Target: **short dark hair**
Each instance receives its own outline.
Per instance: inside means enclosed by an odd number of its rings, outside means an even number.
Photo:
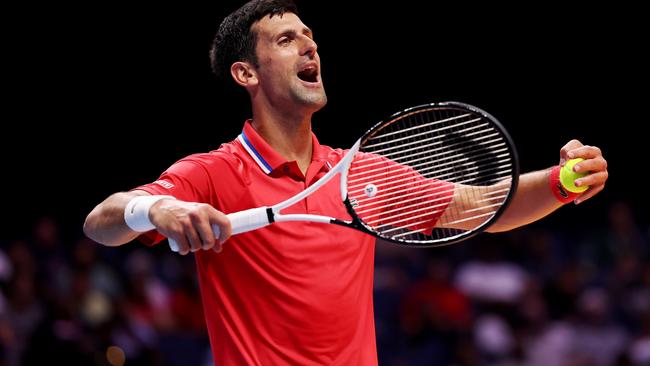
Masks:
[[[297,5],[291,0],[252,0],[247,3],[226,17],[221,24],[214,38],[210,52],[210,57],[212,70],[219,78],[229,74],[230,65],[238,61],[245,61],[250,62],[257,66],[258,61],[256,53],[257,33],[250,30],[253,24],[268,15],[272,16],[287,13],[293,13],[298,15]]]

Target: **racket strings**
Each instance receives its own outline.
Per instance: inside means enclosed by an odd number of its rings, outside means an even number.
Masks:
[[[399,142],[408,139],[417,138],[427,134],[429,132],[425,131],[421,132],[411,135],[397,138],[393,140],[389,141],[385,141],[367,145],[366,148],[372,148],[389,144],[394,144],[395,142]],[[459,122],[459,125],[467,125],[481,120],[478,118],[467,121]],[[444,126],[446,127],[441,127],[436,130],[443,133],[446,129],[454,128],[457,126]],[[420,130],[426,126],[430,128],[432,124],[424,124],[426,125],[418,126],[416,131]],[[395,133],[403,134],[405,131],[399,131]],[[412,128],[408,128],[404,130],[412,130]],[[380,136],[383,138],[384,136]]]
[[[430,153],[423,153],[401,156],[396,159],[391,159],[395,162],[403,165],[407,165],[413,168],[417,168],[423,165],[427,165],[427,161],[421,164],[412,164],[429,158],[430,158],[430,154],[437,151],[433,151]],[[484,153],[485,151],[479,146],[475,151],[469,150],[463,152],[463,155],[449,156],[439,161],[442,166],[446,166],[455,165],[452,163],[457,162],[457,158],[461,157],[468,161],[473,157],[481,157],[481,154],[472,156],[472,153]],[[493,146],[491,147],[495,148],[503,145],[503,149],[491,151],[489,155],[490,156],[497,152],[507,152],[507,148],[504,143],[499,145]],[[365,165],[366,168],[384,163],[376,161]],[[382,171],[382,167],[375,167],[375,170],[369,170],[363,172],[368,173],[376,171]],[[413,156],[419,156],[415,159],[403,161],[399,159],[415,157]],[[353,178],[361,173],[355,173],[349,177]],[[371,158],[362,158],[361,161],[357,162],[359,165],[363,160],[367,160]],[[435,149],[444,151],[447,149]]]
[[[393,186],[381,191],[382,194],[374,197],[360,198],[356,200],[360,204],[370,201],[366,206],[387,202],[398,199],[402,200],[402,202],[407,202],[403,199],[410,197],[410,196],[421,195],[429,192],[436,193],[434,196],[446,195],[454,192],[454,187],[419,189],[415,190],[410,182],[408,184],[404,184],[397,186]],[[394,188],[408,187],[403,189],[396,189]]]
[[[491,157],[496,160],[497,169],[510,169],[509,162],[500,161],[499,156],[500,148],[506,144],[500,138],[492,139],[487,143],[478,140],[477,136],[465,134],[465,128],[457,125],[450,129],[456,138],[466,140],[469,146],[476,144],[475,149],[483,151],[480,161],[468,153],[466,146],[448,146],[447,159],[456,159],[456,157],[464,157],[470,164],[450,164],[452,170],[438,179],[448,179],[455,183],[466,184],[458,181],[467,180],[469,175],[474,179],[473,184],[486,180],[500,179],[500,176],[492,177],[483,174],[493,168],[495,161],[489,161]],[[491,200],[496,198],[497,202],[489,205],[482,205],[477,209],[466,209],[460,205],[455,205],[444,218],[445,228],[440,229],[437,233],[439,237],[444,237],[458,234],[458,231],[450,228],[462,223],[474,222],[474,227],[481,225],[495,214],[503,201],[498,196],[490,195]],[[462,191],[462,197],[454,197],[456,201],[470,200],[476,203],[484,202],[484,195],[490,190],[479,188],[466,189]],[[445,109],[433,111],[434,118],[448,118],[449,114],[456,113]],[[489,127],[481,131],[485,136],[496,132],[490,127],[494,126],[489,123]],[[489,168],[482,170],[478,167]],[[480,175],[476,172],[481,170]],[[487,120],[481,118],[482,122]]]
[[[396,155],[400,154],[400,157],[404,157],[403,153],[404,154],[407,152],[415,151],[419,150],[419,153],[422,154],[422,149],[429,149],[430,153],[434,153],[445,150],[454,145],[459,145],[464,144],[467,142],[464,140],[456,144],[453,144],[449,146],[440,146],[444,143],[442,141],[438,141],[431,143],[417,146],[410,148],[394,153],[387,154],[381,153],[383,157],[394,159]],[[492,134],[480,137],[475,140],[476,142],[489,138],[493,138],[498,137],[498,133],[492,133]],[[489,144],[495,142],[496,140],[486,141],[485,143]],[[410,155],[406,155],[409,157],[413,156],[417,156],[419,154],[414,154]],[[484,131],[477,131],[476,134],[483,132]],[[411,143],[405,146],[413,144]]]
[[[439,135],[434,137],[420,139],[415,142],[408,142],[401,144],[397,146],[393,145],[381,149],[373,150],[374,153],[379,154],[385,157],[392,158],[397,154],[403,154],[408,151],[416,149],[416,148],[420,150],[428,146],[422,144],[423,141],[432,140],[441,140],[444,136]],[[471,131],[476,130],[481,127],[489,127],[488,123],[482,125],[469,127],[464,129],[456,132],[462,132],[467,133],[467,137],[468,136],[479,134],[486,131],[482,131],[468,132]],[[427,134],[423,133],[414,136],[408,137],[412,139],[420,137]],[[408,149],[403,148],[411,145],[418,145],[414,148]],[[375,144],[375,146],[381,146],[386,144],[389,142],[384,142],[379,144]],[[397,150],[390,154],[385,152],[391,150]],[[366,149],[371,149],[371,146],[365,146]],[[438,145],[444,142],[442,141],[437,141]],[[447,145],[446,148],[450,148]]]
[[[367,139],[370,141],[375,140],[397,134],[403,134],[410,131],[423,128],[441,124],[455,120],[464,118],[472,116],[469,114],[463,114],[461,115],[453,116],[447,119],[435,120],[430,122],[426,122],[422,124],[410,127],[406,127],[392,132],[386,132],[378,136],[371,136]],[[409,118],[420,113],[419,110],[415,112],[409,113],[401,117],[403,119]],[[366,146],[370,147],[373,145],[368,145]]]
[[[409,166],[413,168],[417,168],[423,165],[413,165],[413,163],[427,158],[439,153],[443,154],[453,148],[463,153],[470,160],[472,152],[485,152],[487,147],[492,147],[503,146],[502,152],[508,150],[502,138],[498,138],[483,142],[481,137],[468,140],[469,136],[448,138],[446,141],[440,141],[436,143],[438,145],[445,144],[435,149],[428,149],[429,144],[422,144],[422,141],[413,142],[410,144],[420,144],[415,148],[408,149],[409,152],[415,149],[421,150],[416,154],[412,154],[404,155],[405,151],[401,151],[391,154],[383,154],[373,150],[371,155],[355,159],[355,164],[360,164],[368,160],[375,160],[371,163],[367,163],[362,173],[373,172],[365,168],[381,164],[385,161],[377,158],[378,155],[392,160],[405,166]],[[482,133],[491,132],[486,136],[494,136],[499,134],[494,132],[493,128],[478,131]],[[410,158],[416,156],[421,156],[420,158],[408,160],[399,160],[405,158]],[[445,136],[434,136],[430,139],[441,139]],[[358,173],[351,173],[348,178],[354,178]],[[438,163],[442,163],[445,159],[438,159]],[[454,155],[446,158],[449,159],[454,159]],[[459,133],[463,133],[467,130],[460,130]],[[466,147],[467,144],[471,144],[471,148]],[[380,171],[382,167],[378,167],[376,171]],[[452,160],[449,164],[454,164]],[[454,142],[460,140],[462,142]]]
[[[441,213],[447,205],[440,203],[436,205],[431,205],[430,202],[419,202],[419,203],[401,207],[391,210],[383,211],[379,214],[369,215],[364,217],[366,223],[372,226],[376,229],[380,229],[384,227],[404,222],[410,219],[422,217],[428,215]],[[462,212],[471,215],[465,215],[460,221],[458,219],[446,221],[447,224],[451,224],[463,222],[491,215],[502,205],[502,201],[507,195],[501,196],[493,196],[488,199],[480,199],[476,198],[476,202],[484,202],[496,199],[497,203],[483,205],[479,208],[467,209]],[[419,212],[427,210],[424,214],[418,215],[414,214]],[[372,217],[380,217],[374,220],[368,220]],[[387,214],[395,212],[397,213],[389,216]],[[379,211],[386,206],[377,208]],[[418,206],[426,206],[418,209]]]
[[[458,162],[462,165],[475,164],[479,162],[483,163],[481,168],[465,174],[464,179],[455,181],[455,183],[479,183],[483,173],[488,172],[492,175],[496,175],[496,178],[485,182],[492,184],[504,177],[509,177],[510,169],[512,163],[508,157],[507,148],[503,148],[495,150],[495,152],[504,152],[496,156],[499,160],[494,161],[494,155],[490,155],[484,158],[478,159],[474,156],[472,161],[466,157],[450,162],[433,166],[429,162],[413,165],[407,168],[403,163],[390,165],[390,168],[377,168],[369,170],[365,170],[361,173],[353,173],[349,176],[355,176],[357,179],[348,179],[348,187],[349,193],[355,194],[363,191],[364,187],[368,181],[372,179],[377,188],[388,186],[388,190],[382,190],[382,194],[393,193],[393,189],[409,186],[412,179],[413,172],[408,168],[419,168],[416,170],[423,176],[428,178],[445,179],[457,176],[457,174],[454,170]],[[443,165],[446,169],[438,169]],[[376,172],[376,174],[368,175],[367,174]],[[369,160],[364,157],[363,161]],[[403,183],[398,185],[395,183]],[[448,160],[448,158],[442,160]]]
[[[348,194],[355,212],[366,225],[383,237],[401,241],[429,242],[449,239],[463,235],[493,217],[508,197],[514,164],[503,136],[490,121],[478,114],[459,109],[439,108],[429,108],[405,114],[379,128],[365,139],[348,172]],[[456,202],[466,202],[480,203],[480,207],[459,205],[447,206],[452,199]],[[473,186],[462,190],[456,189],[457,184]],[[442,215],[444,222],[438,222]]]
[[[407,215],[412,212],[422,210],[415,208],[424,204],[421,202],[416,202],[405,206],[405,203],[414,201],[417,199],[412,199],[410,200],[400,200],[400,206],[396,208],[394,204],[390,204],[381,206],[377,206],[370,209],[366,206],[366,209],[357,211],[358,214],[363,215],[364,218],[369,225],[375,222],[367,221],[371,218],[380,216],[384,219],[388,219],[387,214],[398,212],[402,215]],[[492,201],[497,201],[497,204],[485,205],[482,207],[491,207],[500,205],[502,200],[506,198],[508,194],[494,195],[483,194],[481,199],[476,199],[476,203],[486,203]],[[427,208],[446,207],[446,199],[440,198],[436,198],[426,202]],[[428,197],[439,197],[439,195],[424,195],[419,197],[420,199]],[[466,212],[478,211],[480,209],[469,209],[464,211]],[[510,189],[505,189],[500,192],[506,192]],[[460,196],[456,195],[453,197],[456,198]],[[448,191],[453,193],[453,190]],[[370,214],[371,211],[375,213]],[[392,217],[398,217],[398,215]]]
[[[353,179],[348,181],[350,191],[355,193],[364,190],[358,188],[365,186],[369,180],[374,178],[375,182],[379,183],[377,187],[389,185],[394,188],[396,183],[408,181],[411,174],[413,173],[400,167],[396,168],[392,167],[372,176],[368,176],[357,179]],[[512,163],[506,158],[495,161],[485,161],[493,159],[481,159],[472,161],[471,163],[465,162],[460,165],[465,165],[474,164],[478,162],[485,162],[484,167],[475,170],[467,175],[474,176],[487,172],[494,172],[495,169],[502,169],[495,174],[509,174]],[[453,165],[449,165],[446,169],[434,170],[438,167],[421,168],[417,171],[427,178],[433,178],[441,180],[451,178],[457,176]],[[454,183],[462,183],[475,182],[477,177],[465,178]],[[396,174],[386,177],[386,173],[391,174],[397,172]],[[420,164],[415,167],[420,167],[425,164]],[[431,166],[427,162],[426,166]],[[396,178],[407,177],[402,179]],[[500,165],[494,166],[496,164]],[[492,183],[492,181],[487,182]]]
[[[453,188],[444,190],[430,189],[420,191],[411,195],[397,195],[383,200],[373,201],[363,205],[363,209],[355,211],[360,215],[363,215],[364,219],[371,217],[370,212],[385,214],[393,207],[397,206],[396,210],[404,211],[406,209],[422,204],[423,200],[432,207],[437,204],[441,206],[446,206],[447,197],[453,195],[454,189]],[[364,203],[360,200],[356,201],[360,204]],[[406,204],[414,203],[411,205],[406,205]]]

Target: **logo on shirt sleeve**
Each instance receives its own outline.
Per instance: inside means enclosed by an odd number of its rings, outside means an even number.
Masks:
[[[174,187],[174,184],[171,183],[167,181],[163,180],[158,180],[153,183],[157,184],[166,189],[170,189]]]

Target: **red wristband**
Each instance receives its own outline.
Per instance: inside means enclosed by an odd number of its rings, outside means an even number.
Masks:
[[[576,199],[582,193],[576,193],[568,191],[560,182],[560,174],[561,166],[557,166],[553,167],[550,173],[549,186],[554,195],[560,202],[564,203],[568,203]]]

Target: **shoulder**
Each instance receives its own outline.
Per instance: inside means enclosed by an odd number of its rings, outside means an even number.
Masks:
[[[244,158],[241,153],[241,149],[237,146],[239,142],[235,140],[228,143],[222,144],[218,149],[208,152],[192,154],[177,161],[167,169],[165,173],[189,177],[196,179],[206,178],[210,180],[219,181],[227,180],[234,177],[238,180],[245,179],[246,173]]]
[[[235,144],[239,144],[237,140],[231,142],[222,144],[218,149],[210,151],[211,152],[198,153],[187,156],[179,160],[172,166],[183,165],[191,165],[208,169],[216,168],[235,167],[242,165],[243,163],[239,149],[236,148]]]

